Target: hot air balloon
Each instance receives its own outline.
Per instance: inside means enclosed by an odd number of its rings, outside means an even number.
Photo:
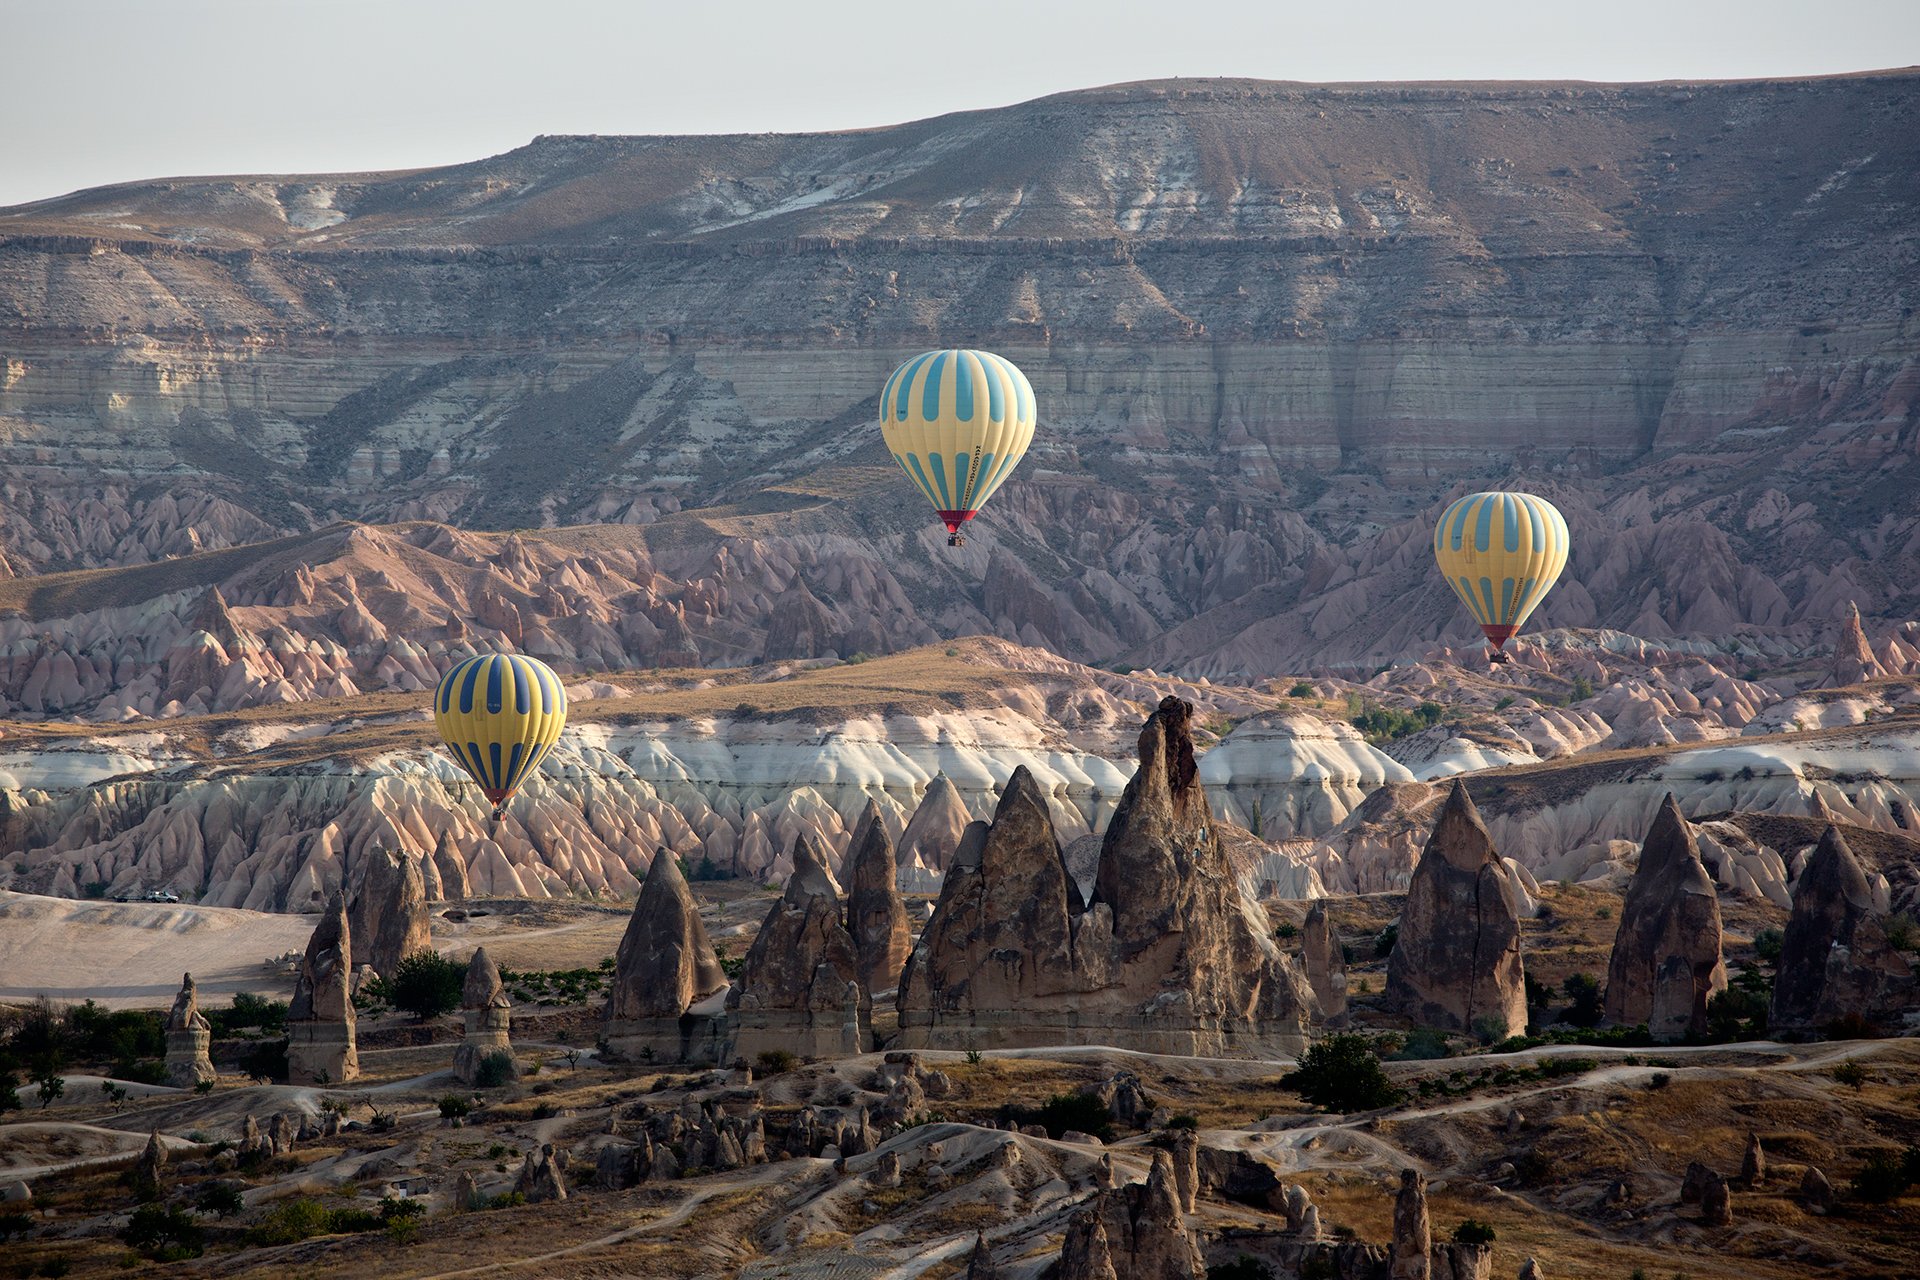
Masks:
[[[1545,499],[1524,493],[1480,492],[1457,499],[1442,512],[1434,534],[1434,552],[1440,571],[1471,612],[1492,645],[1491,663],[1508,661],[1501,649],[1545,597],[1565,568],[1569,547],[1568,525],[1559,511]]]
[[[458,663],[443,676],[433,696],[436,728],[455,761],[480,785],[483,794],[493,805],[493,820],[500,820],[509,797],[536,769],[558,739],[566,720],[567,698],[557,675],[541,661],[520,655],[479,655]]]
[[[880,425],[889,451],[945,522],[951,547],[966,544],[960,526],[973,517],[1008,476],[1030,445],[1036,422],[1036,400],[1031,385],[1018,368],[1004,358],[983,351],[950,349],[923,353],[896,368],[880,397]]]

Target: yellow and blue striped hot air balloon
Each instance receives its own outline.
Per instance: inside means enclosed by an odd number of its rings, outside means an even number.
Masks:
[[[1442,512],[1434,534],[1434,552],[1440,571],[1471,612],[1493,646],[1492,662],[1505,661],[1500,650],[1544,598],[1564,569],[1569,551],[1569,530],[1563,515],[1546,499],[1524,493],[1480,492],[1457,499]]]
[[[502,818],[506,801],[523,781],[532,776],[560,736],[568,712],[565,692],[557,675],[543,662],[521,655],[479,655],[458,663],[444,674],[434,694],[435,726],[453,758],[475,780],[494,807],[493,819]]]
[[[888,449],[915,485],[932,504],[949,531],[949,545],[965,545],[959,527],[974,516],[1007,477],[1030,445],[1037,420],[1034,391],[1024,374],[1008,360],[985,351],[950,349],[922,353],[898,367],[886,383],[880,398],[880,424]]]

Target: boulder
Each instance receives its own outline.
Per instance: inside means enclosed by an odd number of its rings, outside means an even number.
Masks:
[[[1647,1025],[1654,1038],[1668,1042],[1705,1033],[1708,999],[1726,986],[1718,895],[1714,881],[1703,865],[1692,828],[1681,813],[1673,795],[1668,792],[1643,843],[1638,867],[1627,889],[1610,961],[1605,997],[1605,1018],[1614,1025]]]
[[[1504,867],[1463,783],[1455,780],[1412,876],[1388,972],[1385,995],[1390,1008],[1418,1024],[1480,1033],[1497,1040],[1526,1030],[1526,1005],[1519,914]]]
[[[334,893],[299,962],[294,993],[287,1015],[289,1082],[296,1084],[341,1084],[358,1076],[354,1010],[348,990],[352,972],[351,933],[342,894]]]
[[[1324,900],[1315,898],[1309,907],[1301,933],[1301,956],[1306,978],[1315,998],[1322,1019],[1331,1024],[1344,1023],[1347,1009],[1348,984],[1343,951],[1327,914]]]
[[[1709,1171],[1701,1184],[1701,1203],[1700,1222],[1707,1226],[1726,1226],[1731,1224],[1732,1218],[1730,1202],[1730,1191],[1726,1180],[1716,1172]]]
[[[1767,1164],[1763,1147],[1757,1133],[1750,1132],[1743,1155],[1740,1185],[1748,1189],[1762,1186],[1766,1180]]]
[[[425,885],[416,858],[376,847],[368,849],[360,861],[348,904],[348,922],[355,945],[355,963],[367,965],[383,977],[392,977],[404,956],[432,949]]]
[[[859,949],[844,924],[839,887],[827,865],[825,853],[813,835],[804,832],[796,839],[792,854],[793,869],[780,898],[766,916],[726,1002],[732,1040],[728,1057],[752,1060],[762,1052],[785,1051],[811,1058],[853,1055],[870,1049],[870,997],[861,980]]]
[[[184,1088],[215,1080],[217,1075],[209,1056],[211,1035],[210,1022],[198,1011],[196,986],[191,974],[187,973],[167,1019],[165,1027],[165,1070],[168,1083]]]
[[[849,871],[849,891],[846,913],[847,928],[854,940],[858,956],[861,981],[869,996],[896,991],[912,942],[905,906],[898,887],[894,851],[878,806],[869,799],[854,831],[845,864]]]
[[[1914,985],[1911,965],[1890,943],[1869,880],[1836,826],[1828,826],[1795,886],[1792,911],[1786,929],[1771,1000],[1769,1028],[1774,1031],[1813,1031],[1848,1016],[1875,1023],[1892,1015]]]
[[[614,976],[608,995],[605,1037],[613,1054],[629,1059],[671,1063],[717,1063],[724,1060],[724,1023],[719,998],[729,985],[673,852],[657,848],[617,952]]]
[[[504,1082],[519,1078],[510,1041],[511,1001],[506,992],[497,966],[482,946],[476,950],[469,963],[462,996],[463,1039],[455,1054],[454,1071],[459,1081],[470,1086],[476,1083],[486,1060],[494,1054],[504,1054],[509,1064]]]
[[[1808,1211],[1817,1214],[1825,1214],[1831,1209],[1835,1193],[1830,1182],[1821,1170],[1813,1166],[1807,1166],[1803,1173],[1799,1190],[1799,1198]]]

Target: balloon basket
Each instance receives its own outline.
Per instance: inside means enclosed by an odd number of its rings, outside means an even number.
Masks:
[[[1499,650],[1492,650],[1487,657],[1490,666],[1506,665],[1512,661],[1511,656]]]
[[[966,538],[962,533],[954,532],[949,534],[948,543],[949,547],[963,547],[968,544]]]

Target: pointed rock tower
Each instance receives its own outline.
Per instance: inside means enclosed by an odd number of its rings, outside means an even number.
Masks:
[[[764,920],[726,1004],[733,1041],[728,1057],[752,1061],[765,1051],[786,1051],[810,1058],[845,1056],[870,1050],[870,997],[862,984],[858,948],[843,922],[839,885],[828,868],[824,852],[810,832],[799,835],[792,853],[793,870],[781,897]]]
[[[405,956],[432,949],[425,884],[414,856],[371,847],[363,857],[357,885],[350,895],[348,915],[352,936],[356,941],[355,963],[368,965],[384,978],[391,978]]]
[[[210,1022],[198,1011],[196,986],[191,974],[187,973],[168,1017],[165,1029],[165,1069],[168,1083],[185,1088],[217,1079],[217,1074],[210,1060]]]
[[[614,1054],[631,1060],[682,1063],[716,1063],[721,1060],[725,1030],[721,996],[727,989],[727,980],[673,852],[657,849],[617,952],[615,973],[608,999],[606,1037]]]
[[[850,871],[850,892],[847,904],[847,924],[859,954],[861,980],[869,995],[896,991],[912,943],[904,902],[897,887],[895,853],[877,805],[869,800],[855,829],[844,866]]]
[[[1798,880],[1775,979],[1769,1018],[1770,1031],[1811,1031],[1850,1015],[1873,1023],[1886,1019],[1912,991],[1913,976],[1910,964],[1889,942],[1870,882],[1837,827],[1829,826]]]
[[[289,1082],[296,1084],[342,1084],[358,1076],[354,1010],[350,996],[352,966],[351,937],[343,895],[335,892],[311,937],[299,967],[294,994],[287,1014]]]
[[[1849,601],[1846,614],[1837,630],[1834,656],[1825,687],[1834,688],[1850,687],[1888,674],[1865,637],[1857,604]]]
[[[1631,1027],[1645,1022],[1655,1039],[1670,1041],[1705,1032],[1707,1000],[1726,986],[1720,912],[1715,883],[1703,866],[1692,828],[1681,813],[1673,795],[1668,792],[1643,843],[1639,864],[1628,887],[1611,956],[1605,998],[1605,1016],[1610,1023]]]
[[[938,905],[907,966],[899,1000],[902,1047],[968,1048],[977,1045],[1110,1044],[1152,1052],[1187,1054],[1291,1054],[1301,1050],[1312,996],[1295,968],[1266,935],[1258,910],[1228,867],[1194,766],[1190,703],[1168,698],[1140,734],[1140,767],[1124,793],[1102,844],[1094,902],[1086,907],[1061,854],[1046,795],[1023,767],[1011,777],[983,841],[970,829],[955,852]]]
[[[905,866],[917,857],[920,863],[930,870],[943,871],[950,861],[970,820],[968,809],[958,790],[944,772],[933,778],[902,833],[896,853],[898,865]]]
[[[1526,1030],[1526,1004],[1519,916],[1509,880],[1488,833],[1464,785],[1455,780],[1413,874],[1389,967],[1385,993],[1389,1007],[1420,1024],[1456,1030],[1489,1032],[1497,1040]]]
[[[510,1041],[511,1001],[506,993],[499,969],[483,947],[479,947],[471,958],[464,984],[462,1003],[464,1038],[455,1055],[454,1072],[465,1085],[476,1083],[488,1058],[496,1054],[506,1054],[506,1080],[518,1078]]]
[[[1343,1022],[1347,1011],[1348,984],[1343,951],[1327,915],[1324,899],[1316,898],[1311,902],[1302,931],[1302,965],[1323,1019],[1330,1023]]]

